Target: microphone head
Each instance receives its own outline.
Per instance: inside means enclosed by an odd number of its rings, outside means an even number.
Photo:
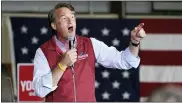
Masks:
[[[69,45],[69,49],[71,49],[75,47],[74,43],[75,41],[74,42],[75,37],[71,35],[68,36]]]
[[[69,41],[73,41],[74,40],[74,36],[70,35],[69,34],[68,39]]]

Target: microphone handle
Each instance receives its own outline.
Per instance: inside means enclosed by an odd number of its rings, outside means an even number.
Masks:
[[[71,67],[74,68],[74,64],[72,64]]]
[[[70,49],[74,48],[74,41],[72,40],[70,41],[69,42],[69,47]],[[74,68],[74,64],[73,63],[70,67],[73,69]]]

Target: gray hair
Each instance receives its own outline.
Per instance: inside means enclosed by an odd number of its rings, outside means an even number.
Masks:
[[[168,85],[166,86],[165,86],[161,88],[159,88],[153,91],[153,92],[149,97],[147,100],[147,102],[182,102],[182,88],[180,86],[172,85]]]

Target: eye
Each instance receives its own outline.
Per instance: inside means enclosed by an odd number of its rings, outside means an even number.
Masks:
[[[72,15],[72,18],[75,18],[75,15]]]
[[[61,20],[62,21],[66,21],[66,17],[61,17],[60,21]]]

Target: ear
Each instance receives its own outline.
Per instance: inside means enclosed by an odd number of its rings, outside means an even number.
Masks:
[[[51,27],[55,30],[57,30],[56,25],[56,24],[52,22],[51,25]]]

